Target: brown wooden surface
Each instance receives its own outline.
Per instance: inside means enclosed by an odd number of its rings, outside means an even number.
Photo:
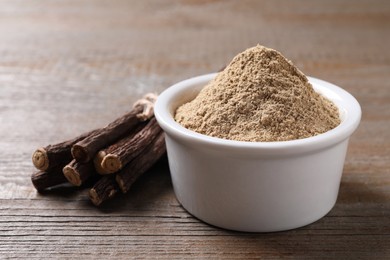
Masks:
[[[204,1],[57,0],[1,0],[0,5],[0,258],[14,257],[49,258],[97,257],[114,258],[269,258],[390,259],[390,6],[390,1]],[[351,139],[337,204],[326,217],[308,226],[287,232],[256,234],[231,232],[212,227],[199,221],[187,213],[178,203],[174,196],[166,162],[162,162],[140,180],[128,194],[119,196],[115,201],[98,209],[88,201],[86,191],[63,188],[44,196],[37,193],[29,181],[32,170],[31,155],[35,148],[73,137],[84,131],[104,125],[129,109],[132,102],[148,91],[161,91],[173,83],[189,77],[218,70],[237,53],[258,43],[280,50],[307,74],[332,82],[346,89],[358,99],[363,109],[363,117],[360,127]]]

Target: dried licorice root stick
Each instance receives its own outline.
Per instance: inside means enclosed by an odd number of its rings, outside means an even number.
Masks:
[[[94,175],[96,175],[96,172],[94,166],[92,162],[84,163],[80,163],[73,159],[70,163],[63,168],[63,174],[69,182],[70,183],[76,186],[80,186],[83,184]]]
[[[130,136],[121,140],[118,143],[111,146],[107,149],[105,151],[106,154],[102,160],[101,166],[105,171],[109,173],[113,173],[118,171],[135,158],[142,153],[143,148],[147,146],[150,141],[155,139],[161,131],[156,119],[154,118],[149,121],[149,123],[133,136]]]
[[[97,206],[98,206],[104,202],[112,198],[118,193],[119,189],[118,185],[115,180],[115,176],[113,175],[107,175],[109,176],[104,176],[98,181],[95,184],[89,191],[89,197],[93,204]]]
[[[145,121],[153,116],[153,107],[154,105],[153,100],[154,94],[147,94],[144,98],[136,102],[134,106],[133,110],[119,118],[114,121],[105,127],[100,129],[96,133],[89,136],[73,145],[72,150],[71,150],[73,158],[80,162],[87,162],[93,159],[97,152],[101,149],[115,142],[120,138],[127,132],[133,128],[140,122]]]
[[[147,147],[143,150],[141,154],[127,165],[120,171],[116,175],[116,180],[122,192],[126,194],[132,185],[137,179],[139,177],[153,166],[164,154],[166,150],[165,143],[164,133],[162,131],[161,134]]]
[[[127,136],[121,139],[117,142],[104,149],[99,151],[95,156],[93,161],[94,163],[95,168],[98,173],[102,175],[108,174],[112,173],[103,168],[102,165],[103,159],[104,159],[108,152],[117,149],[126,144],[129,140],[133,139],[135,135],[143,129],[147,124],[146,122],[140,124],[129,132]]]
[[[96,130],[88,132],[70,140],[40,148],[35,151],[32,156],[32,161],[34,165],[37,169],[42,171],[46,171],[55,167],[59,165],[64,165],[72,160],[71,149],[74,144],[95,132]]]
[[[95,133],[78,142],[72,147],[71,152],[74,159],[80,162],[86,162],[90,161],[99,150],[105,147],[114,142],[124,134],[128,131],[134,127],[140,122],[136,115],[142,112],[142,107],[135,107],[133,110],[119,118],[114,121],[105,127],[100,129]]]
[[[32,174],[31,179],[32,182],[35,188],[40,192],[46,189],[57,185],[62,184],[67,182],[67,180],[63,174],[62,171],[62,166],[57,166],[47,171],[39,171]]]

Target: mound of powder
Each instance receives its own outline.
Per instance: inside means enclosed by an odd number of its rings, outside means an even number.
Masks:
[[[226,68],[204,87],[195,99],[179,107],[175,115],[175,120],[183,126],[196,132],[210,136],[233,140],[257,142],[264,141],[282,141],[298,139],[314,136],[328,131],[336,127],[340,122],[338,109],[333,103],[314,91],[306,76],[282,55],[278,51],[258,45],[237,55]]]

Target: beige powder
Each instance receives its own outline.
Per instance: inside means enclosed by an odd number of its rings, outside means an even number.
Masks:
[[[233,140],[258,142],[263,141],[284,141],[304,138],[317,135],[335,128],[340,122],[338,110],[334,104],[314,91],[306,76],[277,51],[258,45],[237,55],[225,69],[216,76],[211,82],[206,85],[194,100],[179,107],[176,112],[175,120],[188,129],[210,136]]]

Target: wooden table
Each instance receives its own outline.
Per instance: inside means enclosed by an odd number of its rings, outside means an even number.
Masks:
[[[179,1],[41,0],[0,0],[0,258],[12,257],[45,259],[54,257],[109,258],[278,258],[381,259],[390,258],[390,4],[386,1],[203,1],[187,0]],[[343,87],[358,99],[363,109],[363,117],[360,126],[351,139],[337,204],[327,216],[309,226],[285,232],[261,234],[231,232],[210,226],[189,215],[179,204],[174,195],[166,162],[162,162],[135,184],[130,193],[120,196],[101,208],[94,207],[87,198],[84,190],[64,188],[45,195],[38,194],[29,182],[32,171],[31,154],[35,148],[67,139],[87,130],[104,125],[129,109],[133,101],[148,91],[162,91],[171,84],[189,77],[218,70],[239,52],[258,43],[280,50],[308,75],[324,79]]]

